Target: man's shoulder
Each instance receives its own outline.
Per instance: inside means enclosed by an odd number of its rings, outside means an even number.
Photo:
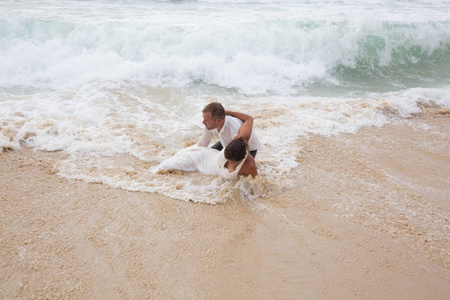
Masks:
[[[230,128],[238,126],[238,129],[241,126],[243,122],[239,119],[233,116],[227,115],[226,114],[225,120],[224,127],[230,127]]]
[[[235,117],[230,115],[226,115],[225,118],[226,121],[227,119],[233,121],[238,121],[242,122],[241,120]]]

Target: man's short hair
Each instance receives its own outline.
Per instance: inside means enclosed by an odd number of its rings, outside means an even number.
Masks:
[[[202,112],[204,113],[209,112],[210,112],[213,120],[221,119],[224,120],[225,118],[225,110],[223,106],[220,103],[216,102],[212,102],[205,106]]]

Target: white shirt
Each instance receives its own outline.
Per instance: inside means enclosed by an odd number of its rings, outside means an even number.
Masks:
[[[232,116],[226,115],[224,124],[219,133],[217,129],[208,130],[204,128],[202,135],[199,142],[198,141],[198,146],[207,147],[209,144],[213,136],[218,137],[221,143],[224,148],[236,137],[240,128],[243,123],[241,120]],[[261,145],[256,135],[253,131],[248,143],[249,145],[249,150],[252,151],[260,149]]]

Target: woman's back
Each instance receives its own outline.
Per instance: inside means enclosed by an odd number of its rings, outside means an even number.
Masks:
[[[226,166],[227,160],[224,154],[224,150],[222,150],[220,155],[217,160],[218,167],[220,168],[220,172],[219,176],[220,176],[226,179],[235,180],[237,179],[240,171],[248,155],[247,153],[244,158],[236,167],[231,173]]]

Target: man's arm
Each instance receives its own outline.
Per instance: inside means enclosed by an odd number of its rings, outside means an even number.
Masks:
[[[203,147],[207,147],[209,144],[212,138],[212,133],[211,133],[205,129],[204,129],[201,137],[197,145]]]

